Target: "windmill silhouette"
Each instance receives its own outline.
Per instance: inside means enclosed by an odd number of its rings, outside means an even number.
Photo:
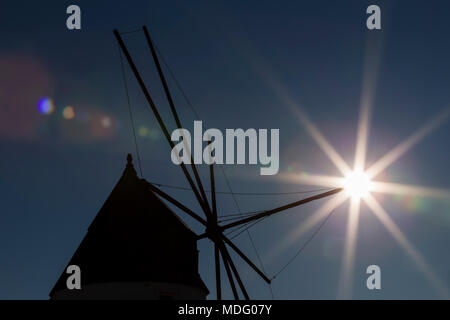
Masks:
[[[211,196],[210,203],[207,197],[200,177],[191,155],[191,169],[194,175],[193,179],[185,164],[181,162],[180,166],[199,205],[205,218],[187,207],[152,183],[147,184],[148,188],[155,194],[177,207],[201,224],[205,229],[203,233],[197,236],[197,240],[208,238],[214,243],[214,251],[217,299],[222,300],[221,271],[221,258],[233,293],[234,298],[238,300],[239,296],[235,282],[237,282],[244,299],[250,298],[239,273],[230,255],[228,248],[232,249],[241,258],[267,283],[271,282],[268,276],[262,271],[225,235],[224,231],[250,223],[275,214],[307,203],[316,200],[330,196],[342,191],[341,187],[313,196],[242,218],[226,224],[219,224],[216,200],[214,164],[209,165]],[[166,126],[160,115],[156,106],[118,30],[114,30],[114,34],[125,57],[169,145],[173,149],[174,145]],[[156,50],[146,27],[144,26],[143,31],[150,50],[172,114],[179,130],[183,128],[175,107],[169,88],[160,64]]]
[[[70,267],[79,269],[79,286],[74,291],[73,280],[73,275],[68,276],[68,272],[62,272],[48,296],[54,300],[138,300],[171,299],[204,300],[209,292],[198,272],[197,235],[155,194],[148,187],[148,183],[144,178],[139,178],[132,162],[132,156],[128,154],[126,167],[117,183],[88,228],[86,234],[71,258],[66,269],[74,271]]]

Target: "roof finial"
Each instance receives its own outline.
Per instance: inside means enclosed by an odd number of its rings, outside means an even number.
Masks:
[[[137,174],[133,165],[132,160],[132,156],[129,152],[129,154],[127,154],[127,164],[125,169],[124,174],[130,174],[134,176],[138,175]]]

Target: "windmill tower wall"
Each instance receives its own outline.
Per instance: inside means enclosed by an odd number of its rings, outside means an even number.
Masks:
[[[152,282],[117,282],[115,283],[99,283],[84,286],[80,292],[66,289],[60,291],[56,291],[50,299],[54,300],[140,300],[206,300],[205,291],[200,288],[181,284]]]
[[[81,289],[68,289],[66,283],[70,274],[63,272],[50,293],[51,299],[203,299],[210,293],[198,274],[198,255],[196,235],[148,188],[148,181],[138,178],[129,154],[127,166],[122,176],[112,192],[91,224],[86,235],[71,259],[68,265],[78,265],[81,270]]]

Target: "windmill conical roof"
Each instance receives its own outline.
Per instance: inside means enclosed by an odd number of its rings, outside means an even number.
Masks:
[[[130,154],[127,165],[120,179],[89,227],[86,235],[67,265],[78,265],[81,270],[82,285],[117,282],[155,282],[176,283],[199,287],[209,292],[198,273],[198,255],[195,233],[186,226],[171,209],[149,190],[147,181],[138,177],[132,164]],[[58,291],[66,289],[66,280],[68,276],[65,268],[49,295],[51,296]]]

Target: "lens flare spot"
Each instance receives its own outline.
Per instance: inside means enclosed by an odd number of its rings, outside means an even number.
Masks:
[[[158,140],[160,136],[159,130],[155,128],[153,128],[149,131],[149,135],[150,139],[154,140]]]
[[[101,119],[101,123],[102,127],[107,128],[111,127],[112,123],[111,119],[108,117],[104,117]]]
[[[49,114],[53,113],[54,109],[55,109],[54,104],[52,99],[47,97],[43,97],[45,98],[41,98],[38,103],[38,109],[41,114],[49,115]]]
[[[149,136],[150,132],[150,130],[145,126],[141,126],[138,131],[139,136],[144,138],[148,136]]]
[[[63,109],[63,117],[68,120],[73,119],[75,117],[75,113],[73,108],[72,106],[68,106]]]

